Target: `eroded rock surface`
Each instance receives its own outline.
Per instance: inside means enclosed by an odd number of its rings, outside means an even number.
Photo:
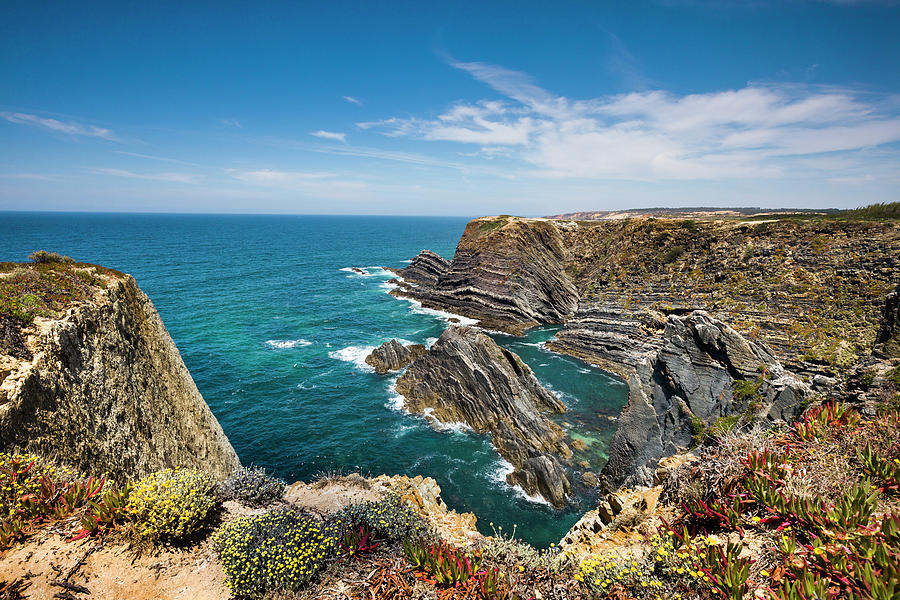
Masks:
[[[696,311],[683,317],[669,316],[658,349],[649,351],[642,357],[632,356],[632,369],[628,376],[629,400],[619,420],[619,425],[609,447],[609,461],[601,473],[607,485],[613,489],[623,486],[651,485],[659,459],[682,451],[694,445],[707,429],[729,427],[742,413],[747,419],[788,420],[795,416],[810,390],[802,381],[786,372],[768,348],[745,339],[732,328],[702,311]]]
[[[16,449],[56,459],[85,473],[106,474],[121,480],[140,477],[166,467],[195,467],[223,479],[240,464],[234,450],[196,387],[155,308],[130,275],[119,278],[107,277],[106,288],[97,290],[92,300],[76,304],[57,320],[37,319],[28,331],[29,360],[6,357],[5,378],[0,385],[0,450],[8,451]]]
[[[365,362],[374,368],[378,374],[384,374],[390,371],[395,371],[406,367],[412,362],[427,352],[426,346],[419,344],[412,344],[404,345],[395,339],[388,341],[374,350],[366,357]]]
[[[437,308],[480,320],[485,327],[516,333],[540,323],[561,323],[576,309],[578,297],[577,289],[565,271],[566,249],[560,230],[550,222],[507,217],[485,217],[469,223],[450,263],[429,251],[421,252],[407,268],[397,271],[404,280],[393,293],[418,300],[428,307]]]
[[[470,327],[450,326],[425,355],[412,363],[396,384],[397,391],[405,397],[407,409],[444,423],[463,422],[478,432],[491,433],[494,446],[516,469],[506,478],[510,483],[520,485],[530,494],[539,493],[556,506],[562,506],[571,492],[571,484],[558,458],[568,459],[572,453],[566,444],[564,431],[542,413],[549,412],[565,412],[565,406],[550,392],[540,384],[528,366],[515,354],[499,346],[482,331]]]

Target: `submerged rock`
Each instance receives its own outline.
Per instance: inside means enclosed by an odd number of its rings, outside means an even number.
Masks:
[[[515,470],[506,478],[509,483],[522,486],[528,494],[538,493],[556,506],[563,506],[571,492],[571,483],[558,457],[569,459],[572,454],[565,442],[565,432],[542,413],[549,412],[565,412],[565,406],[548,390],[541,385],[529,367],[515,354],[499,346],[482,331],[470,327],[450,326],[425,355],[412,363],[396,384],[397,391],[406,398],[406,406],[411,412],[424,413],[442,423],[463,422],[480,433],[492,433],[492,442],[502,456],[512,464]]]
[[[366,357],[365,362],[371,366],[373,366],[378,374],[384,374],[390,371],[394,371],[402,369],[427,352],[426,346],[419,344],[413,344],[403,345],[394,338],[374,350]]]

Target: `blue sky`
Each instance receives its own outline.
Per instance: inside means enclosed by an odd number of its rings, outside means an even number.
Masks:
[[[658,206],[850,207],[900,197],[900,1],[659,0],[654,2],[148,2],[43,2],[4,0],[0,34],[0,210],[48,210],[463,215],[511,213],[527,215]]]

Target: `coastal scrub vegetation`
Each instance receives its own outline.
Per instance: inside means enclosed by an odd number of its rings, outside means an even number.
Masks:
[[[175,541],[194,533],[216,503],[214,492],[214,483],[209,476],[196,470],[182,469],[167,469],[152,474],[134,484],[134,488],[130,494],[128,509],[137,523],[137,534],[153,541]]]
[[[793,425],[770,431],[723,430],[700,449],[702,459],[673,470],[664,482],[659,502],[666,507],[661,527],[648,529],[643,538],[577,556],[554,545],[540,551],[491,523],[492,534],[463,545],[441,539],[432,525],[401,497],[389,494],[376,501],[353,503],[329,517],[300,512],[272,492],[283,484],[256,469],[237,471],[223,489],[245,489],[236,482],[251,481],[251,501],[269,509],[225,521],[212,535],[212,547],[221,561],[227,585],[236,597],[300,600],[323,597],[340,588],[346,598],[471,600],[524,600],[528,598],[671,600],[773,600],[900,599],[900,411],[889,401],[869,415],[843,404],[814,405]],[[160,545],[189,536],[188,544],[202,544],[202,532],[214,529],[208,514],[227,494],[218,494],[209,477],[192,470],[165,470],[132,484],[120,485],[76,473],[35,456],[4,454],[0,456],[0,543],[5,549],[46,525],[76,518],[82,527],[72,537],[101,538],[115,531]],[[900,369],[888,372],[885,385],[895,391]]]
[[[248,468],[241,466],[228,478],[221,485],[222,494],[227,498],[235,500],[247,506],[254,507],[266,506],[281,498],[285,489],[285,482],[269,475],[261,468]]]

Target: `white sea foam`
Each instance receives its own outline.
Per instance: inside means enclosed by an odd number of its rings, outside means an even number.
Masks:
[[[334,359],[352,363],[359,369],[366,372],[374,372],[374,368],[369,365],[365,362],[365,358],[375,349],[375,346],[350,346],[337,350],[329,352],[328,356]]]
[[[494,470],[490,474],[491,480],[504,486],[512,489],[516,495],[530,502],[550,506],[549,502],[539,495],[528,495],[519,485],[510,485],[506,480],[506,476],[512,473],[515,469],[513,465],[501,457],[499,457]]]
[[[346,272],[352,276],[365,277],[371,277],[375,276],[382,277],[394,277],[395,275],[393,272],[389,271],[382,267],[378,266],[368,266],[364,267],[346,267],[339,269],[339,271]]]
[[[297,387],[299,389],[308,391],[309,390],[316,389],[318,386],[315,384],[310,383],[307,381],[305,381],[298,384]]]
[[[402,298],[411,304],[411,312],[435,317],[449,323],[451,319],[456,319],[459,325],[476,325],[478,320],[445,311],[423,307],[420,301],[410,298]]]
[[[408,264],[409,264],[413,262],[413,260],[412,259],[408,259],[406,260],[401,261]]]
[[[471,427],[465,423],[456,421],[447,422],[443,422],[433,415],[434,408],[428,407],[423,410],[422,416],[437,430],[443,432],[447,432],[457,434],[473,431]]]
[[[387,391],[389,396],[385,406],[390,409],[401,413],[410,414],[405,405],[405,398],[396,391],[396,383],[399,377],[399,374],[391,379],[387,387]]]
[[[285,349],[308,346],[313,343],[304,339],[298,339],[294,340],[268,340],[264,343],[274,349]]]
[[[430,348],[438,339],[439,338],[434,337],[430,337],[426,339],[426,346]]]

